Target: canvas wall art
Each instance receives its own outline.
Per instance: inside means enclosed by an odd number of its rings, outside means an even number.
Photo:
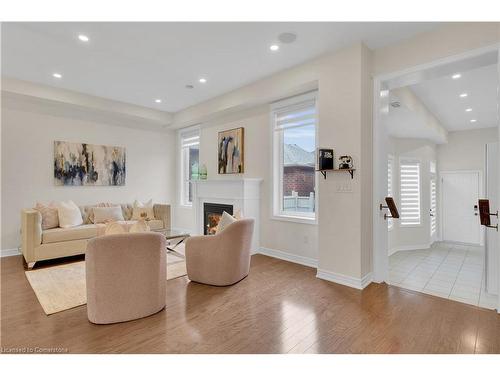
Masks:
[[[244,173],[244,128],[238,128],[220,132],[218,133],[218,173],[223,174]]]
[[[126,168],[126,163],[125,148],[116,146],[95,145],[83,143],[74,143],[62,141],[54,141],[54,180],[56,185],[83,186],[125,186]]]

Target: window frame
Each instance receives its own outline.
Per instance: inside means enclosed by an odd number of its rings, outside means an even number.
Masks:
[[[399,198],[401,213],[400,212],[399,228],[411,228],[420,227],[423,225],[422,206],[422,161],[417,158],[399,157],[399,162],[398,174],[399,180]],[[419,223],[414,223],[404,224],[403,215],[403,202],[402,204],[403,194],[401,172],[401,168],[405,163],[414,164],[418,165],[419,176],[418,187],[419,211],[418,209],[419,217]]]
[[[314,190],[315,194],[314,201],[315,209],[313,215],[306,215],[295,212],[283,211],[283,204],[283,137],[284,131],[275,131],[275,117],[276,113],[290,107],[297,106],[304,102],[314,100],[315,114],[314,118],[315,126],[315,150],[317,150],[318,144],[318,90],[299,95],[275,102],[270,105],[270,134],[272,146],[271,169],[272,192],[271,219],[277,220],[316,225],[318,222],[318,179],[315,171],[314,180]]]
[[[198,149],[199,151],[201,140],[201,134],[199,126],[189,127],[190,128],[181,129],[178,133],[178,144],[179,170],[179,193],[178,197],[180,206],[186,208],[192,208],[193,202],[189,200],[189,196],[186,200],[186,185],[188,187],[191,182],[190,176],[185,177],[186,171],[186,162],[185,151],[191,147],[183,147],[183,139],[193,137],[198,137]]]

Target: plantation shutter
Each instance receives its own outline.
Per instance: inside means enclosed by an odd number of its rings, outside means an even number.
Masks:
[[[430,216],[431,214],[430,221],[430,229],[431,237],[435,233],[437,229],[436,225],[437,221],[436,218],[437,212],[436,191],[436,180],[434,176],[430,181]]]
[[[400,222],[402,226],[409,225],[420,225],[421,221],[420,204],[420,162],[406,161],[402,160],[400,163],[400,186],[401,208]]]
[[[388,166],[387,164],[388,169],[387,171],[388,181],[387,179],[388,185],[387,196],[389,197],[393,197],[393,175],[394,163],[394,159],[393,155],[388,155]],[[392,218],[388,218],[388,222],[387,220],[389,230],[393,228],[394,222]]]

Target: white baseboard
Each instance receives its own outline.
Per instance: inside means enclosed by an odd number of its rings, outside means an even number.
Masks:
[[[310,267],[317,268],[318,262],[316,259],[308,257],[301,256],[278,250],[263,247],[260,247],[257,253],[261,254],[283,260],[299,264]]]
[[[16,248],[12,249],[1,249],[0,252],[0,257],[7,257],[12,256],[19,255],[22,253]]]
[[[404,251],[419,250],[423,250],[431,248],[431,247],[434,242],[430,243],[417,245],[411,245],[399,246],[389,249],[388,254],[389,256],[399,251]]]
[[[318,269],[317,274],[317,278],[336,283],[361,290],[368,286],[372,281],[372,274],[370,273],[361,278],[357,278],[324,270]]]

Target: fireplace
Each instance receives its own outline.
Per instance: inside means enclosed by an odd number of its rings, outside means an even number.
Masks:
[[[213,203],[204,203],[203,208],[204,206],[204,235],[211,235],[215,234],[217,226],[224,211],[233,216],[233,205]]]

